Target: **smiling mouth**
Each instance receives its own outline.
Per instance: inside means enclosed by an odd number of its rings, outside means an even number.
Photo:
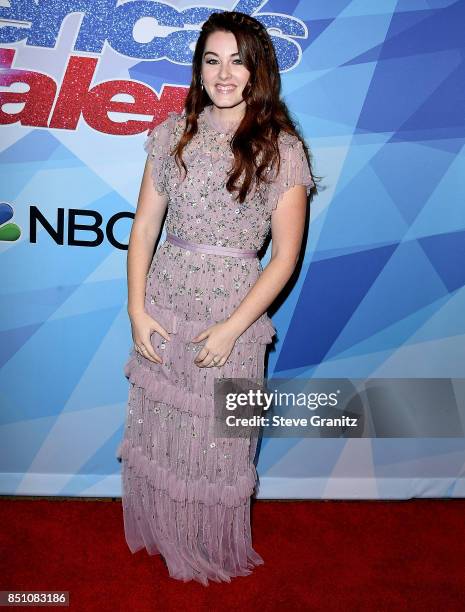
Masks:
[[[229,86],[216,85],[216,89],[221,93],[225,93],[226,94],[231,92],[235,89],[235,85]]]

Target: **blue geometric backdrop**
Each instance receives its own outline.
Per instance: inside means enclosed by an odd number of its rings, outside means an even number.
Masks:
[[[340,0],[214,2],[214,6],[191,8],[191,2],[153,3],[152,15],[146,15],[148,2],[89,1],[86,13],[65,16],[72,3],[57,2],[53,14],[27,0],[0,9],[0,18],[11,22],[0,30],[1,169],[0,208],[1,303],[0,370],[0,494],[119,496],[121,467],[114,454],[121,437],[129,386],[122,370],[132,343],[126,307],[126,249],[145,158],[142,144],[156,110],[178,109],[190,80],[190,59],[198,25],[214,10],[234,9],[252,14],[267,26],[278,51],[284,97],[313,154],[313,172],[322,178],[319,196],[312,202],[305,256],[298,280],[278,310],[269,309],[279,337],[268,359],[267,377],[465,377],[465,135],[464,112],[465,84],[464,3],[450,0],[413,0],[373,2]],[[464,495],[465,439],[366,439],[264,438],[257,467],[260,477],[259,498],[397,498]],[[265,268],[270,248],[261,263]]]

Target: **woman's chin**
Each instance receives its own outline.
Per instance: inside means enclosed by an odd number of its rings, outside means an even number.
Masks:
[[[224,108],[231,108],[236,106],[241,103],[244,99],[233,98],[232,96],[220,95],[217,94],[212,97],[212,101],[217,107]]]

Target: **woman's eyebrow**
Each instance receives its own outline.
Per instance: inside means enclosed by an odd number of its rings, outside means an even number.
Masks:
[[[212,51],[206,51],[205,53],[204,51],[204,56],[208,54],[212,54],[218,57],[218,54]],[[237,55],[239,55],[239,52],[236,52],[231,54],[231,57]]]

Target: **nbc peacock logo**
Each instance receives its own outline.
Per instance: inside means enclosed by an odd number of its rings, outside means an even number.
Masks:
[[[4,202],[0,202],[0,241],[8,242],[12,242],[18,240],[21,235],[21,228],[17,224],[8,222],[13,218],[14,212],[13,207],[9,204]]]

